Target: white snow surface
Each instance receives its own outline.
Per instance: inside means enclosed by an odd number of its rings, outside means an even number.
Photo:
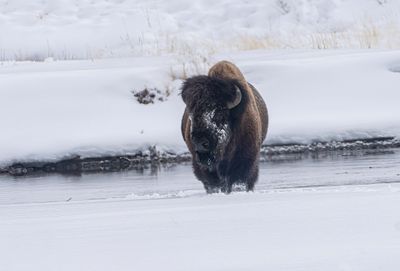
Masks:
[[[89,270],[107,271],[142,270],[200,270],[250,270],[335,271],[339,270],[374,271],[378,270],[397,271],[400,265],[400,188],[398,184],[310,189],[279,190],[266,193],[237,193],[230,195],[192,195],[188,197],[162,198],[153,197],[137,199],[17,204],[0,204],[0,266],[6,271]]]
[[[150,55],[157,55],[165,53],[190,53],[195,52],[205,54],[211,51],[240,50],[254,48],[400,48],[400,2],[396,0],[270,0],[263,1],[227,0],[220,1],[200,0],[189,1],[175,0],[164,1],[160,0],[98,0],[94,1],[86,0],[79,1],[71,0],[0,0],[0,60],[42,60],[48,57],[59,59],[92,59],[107,57],[120,57]]]
[[[5,62],[0,68],[0,165],[18,161],[43,160],[54,160],[74,155],[88,156],[110,154],[127,154],[155,145],[160,149],[181,152],[186,150],[180,131],[180,123],[184,108],[179,92],[182,81],[171,77],[171,69],[180,69],[174,56],[108,59],[98,60],[32,62]],[[315,141],[339,140],[380,136],[400,136],[400,108],[398,104],[400,97],[400,75],[397,71],[400,61],[400,51],[261,51],[231,53],[214,55],[210,63],[226,58],[237,64],[248,80],[260,91],[268,106],[270,115],[270,127],[266,143],[309,143]],[[147,88],[159,88],[164,93],[167,89],[171,94],[166,101],[147,105],[139,104],[131,92]]]

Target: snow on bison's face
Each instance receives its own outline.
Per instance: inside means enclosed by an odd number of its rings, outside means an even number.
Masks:
[[[211,171],[215,169],[219,161],[221,161],[232,135],[232,109],[240,103],[241,97],[241,92],[234,82],[229,82],[206,76],[197,76],[186,81],[182,89],[182,97],[186,105],[186,110],[190,124],[189,135],[185,136],[191,141],[193,159],[200,167],[205,168]]]

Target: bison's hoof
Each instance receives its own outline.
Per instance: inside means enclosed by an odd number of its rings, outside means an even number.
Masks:
[[[220,193],[221,192],[221,188],[219,187],[207,185],[204,185],[205,189],[207,193],[207,194],[211,194]]]

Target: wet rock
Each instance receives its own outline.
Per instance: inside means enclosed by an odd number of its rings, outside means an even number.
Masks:
[[[79,157],[71,159],[62,161],[55,163],[55,166],[56,172],[63,173],[65,173],[78,174],[82,172],[82,167],[81,160]]]
[[[28,170],[24,165],[20,164],[14,164],[8,168],[8,172],[10,175],[17,176],[23,176],[27,174],[28,172]]]

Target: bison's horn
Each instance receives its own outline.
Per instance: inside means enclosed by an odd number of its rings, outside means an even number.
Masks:
[[[235,107],[241,102],[242,96],[240,89],[236,86],[236,90],[235,97],[234,101],[230,102],[227,103],[227,108],[230,109],[234,108]]]

